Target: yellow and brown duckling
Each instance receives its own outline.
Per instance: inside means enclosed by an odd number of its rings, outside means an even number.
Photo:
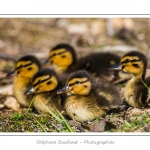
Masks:
[[[146,107],[148,106],[149,98],[149,92],[148,88],[143,84],[150,85],[150,78],[145,78],[146,71],[147,65],[147,59],[145,55],[140,52],[136,51],[131,51],[123,56],[120,61],[120,64],[111,67],[110,70],[121,70],[121,69],[125,72],[133,74],[133,76],[127,83],[123,91],[123,96],[125,100],[130,106],[139,108]]]
[[[110,72],[109,69],[110,65],[114,65],[120,61],[120,57],[112,53],[107,52],[105,53],[100,53],[102,52],[97,53],[93,53],[81,58],[77,60],[76,55],[76,53],[74,49],[71,45],[64,43],[62,43],[57,45],[53,48],[52,49],[49,54],[49,58],[48,59],[51,65],[57,73],[70,73],[77,70],[85,70],[97,77],[104,77],[110,80],[113,80],[118,74],[117,72],[113,71]]]
[[[104,82],[98,83],[91,77],[89,73],[83,70],[79,70],[70,74],[70,75],[66,83],[66,86],[61,89],[57,90],[57,94],[62,94],[66,93],[66,98],[63,102],[63,104],[62,104],[65,109],[67,114],[73,119],[80,122],[91,121],[102,116],[103,115],[107,112],[113,109],[118,108],[118,106],[122,104],[119,91],[115,87],[115,86],[107,82]]]
[[[25,96],[24,93],[30,86],[31,84],[31,79],[36,72],[40,69],[41,65],[38,59],[35,57],[31,55],[27,55],[20,58],[17,62],[15,66],[15,70],[9,73],[8,73],[6,77],[15,77],[13,84],[13,93],[16,99],[20,105],[24,107],[28,107],[32,98],[30,97],[32,96]]]
[[[61,96],[57,95],[57,90],[62,87],[62,82],[63,84],[64,80],[61,81],[58,77],[55,71],[51,69],[46,68],[42,68],[44,69],[41,69],[33,76],[31,86],[25,93],[25,95],[29,95],[34,93],[34,98],[33,105],[35,108],[37,110],[41,112],[48,113],[51,111],[54,113],[56,112],[56,109],[60,111],[60,112],[64,110],[63,109],[61,105]]]

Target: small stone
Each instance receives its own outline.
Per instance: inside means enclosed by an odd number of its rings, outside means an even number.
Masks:
[[[89,32],[88,26],[86,24],[82,23],[80,24],[70,24],[67,29],[67,32],[70,34],[88,34]]]
[[[92,36],[96,36],[101,34],[105,32],[105,25],[104,21],[98,20],[96,20],[92,22],[91,25],[91,30],[90,31]]]
[[[19,112],[22,111],[20,109],[20,105],[14,97],[10,96],[8,97],[7,97],[5,102],[4,103],[5,106]]]
[[[4,104],[0,104],[0,109],[4,108],[5,105]]]
[[[13,95],[13,85],[7,85],[3,87],[0,87],[0,94],[3,95]]]

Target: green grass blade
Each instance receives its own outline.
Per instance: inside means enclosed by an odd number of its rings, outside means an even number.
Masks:
[[[34,97],[33,97],[30,103],[26,112],[27,113],[29,112],[29,108],[30,109],[32,104],[34,100]]]
[[[43,131],[46,132],[46,131],[42,125],[35,117],[35,116],[32,115],[35,120],[40,126]]]
[[[69,132],[75,132],[73,130],[71,127],[67,122],[64,117],[62,116],[62,114],[57,110],[57,108],[55,107],[54,103],[51,100],[52,103],[54,108],[55,108],[55,111],[57,113],[57,115],[55,115],[56,114],[51,111],[48,109],[44,105],[45,104],[41,103],[43,105],[43,107],[45,107],[47,111],[48,111],[55,119],[65,126],[68,129]],[[57,116],[57,115],[59,115]],[[59,116],[59,117],[58,117]]]
[[[150,90],[150,89],[142,79],[141,80],[142,82],[147,89]]]

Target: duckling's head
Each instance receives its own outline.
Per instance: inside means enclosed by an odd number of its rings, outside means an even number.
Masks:
[[[74,48],[70,45],[65,43],[60,43],[62,44],[59,44],[52,48],[49,54],[49,56],[48,60],[50,63],[53,68],[54,66],[55,71],[60,73],[65,71],[72,65],[76,62],[76,56]]]
[[[67,93],[69,95],[88,95],[90,93],[92,86],[92,80],[90,76],[86,71],[82,70],[77,70],[79,71],[76,71],[70,74],[70,77],[68,79],[65,87],[57,91],[57,94]]]
[[[15,66],[15,70],[14,71],[7,74],[7,77],[13,76],[17,76],[16,75],[20,77],[23,77],[32,78],[35,73],[41,68],[41,65],[38,59],[35,57],[31,55],[26,55],[28,56],[24,56],[20,58],[17,62]]]
[[[114,66],[109,69],[112,70],[119,70],[123,69],[123,71],[134,74],[136,76],[144,77],[145,75],[147,64],[147,59],[145,55],[140,52],[136,51],[132,51],[126,54],[122,57],[119,65]]]
[[[33,76],[31,84],[33,85],[25,92],[25,96],[26,95],[33,93],[37,93],[48,92],[53,90],[57,88],[58,84],[58,79],[57,75],[54,70],[46,68],[44,68],[40,70]]]

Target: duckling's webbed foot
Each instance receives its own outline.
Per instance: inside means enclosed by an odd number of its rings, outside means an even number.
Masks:
[[[127,110],[130,106],[127,102],[123,101],[124,110]]]

